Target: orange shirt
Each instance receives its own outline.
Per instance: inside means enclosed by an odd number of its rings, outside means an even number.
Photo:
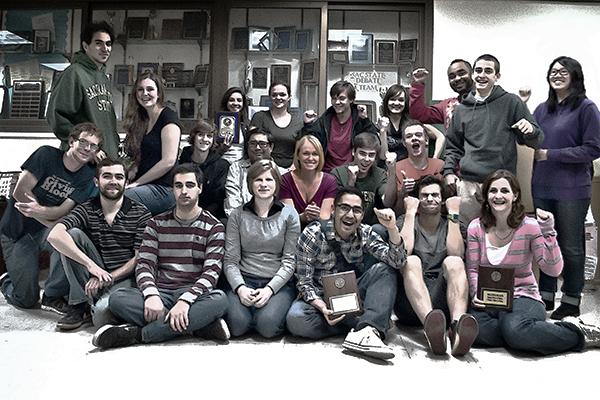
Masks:
[[[423,170],[416,169],[410,162],[408,158],[397,162],[396,165],[396,172],[397,190],[400,191],[402,187],[404,177],[401,171],[404,171],[406,178],[411,178],[417,180],[427,175],[434,175],[442,179],[442,172],[444,164],[443,160],[432,158],[428,158],[428,166]]]

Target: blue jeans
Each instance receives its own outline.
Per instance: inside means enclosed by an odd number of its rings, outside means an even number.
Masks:
[[[40,290],[39,283],[39,256],[42,251],[50,251],[50,271],[44,287],[44,292],[46,296],[54,298],[65,297],[68,292],[68,282],[60,263],[59,255],[46,241],[48,229],[44,229],[34,234],[27,234],[15,241],[3,235],[0,236],[3,254],[9,278],[4,281],[0,289],[4,295],[8,303],[21,308],[32,308],[38,303]]]
[[[351,328],[359,330],[367,326],[375,327],[384,338],[387,332],[397,290],[397,271],[383,263],[379,262],[370,267],[357,281],[359,295],[363,302],[363,314],[351,317],[347,316],[335,326],[330,326],[321,312],[310,304],[301,299],[294,302],[288,312],[286,319],[288,331],[294,335],[314,339],[319,339],[345,333]]]
[[[219,290],[214,290],[198,298],[190,307],[188,312],[189,324],[183,333],[171,329],[169,323],[164,321],[164,317],[149,323],[144,319],[144,297],[141,291],[136,288],[120,289],[111,294],[109,301],[110,311],[119,318],[129,323],[142,327],[142,343],[155,343],[162,342],[188,334],[192,334],[199,329],[203,328],[224,315],[227,309],[227,299],[225,293]],[[159,295],[164,305],[165,315],[177,303],[178,299],[188,288],[172,290],[159,289]]]
[[[565,322],[554,323],[545,321],[546,313],[543,303],[530,298],[522,297],[513,299],[513,308],[511,312],[494,310],[482,311],[472,309],[471,313],[477,320],[479,324],[479,334],[474,344],[484,347],[504,347],[546,355],[570,351],[581,351],[584,346],[584,338],[582,333],[572,324]]]
[[[291,305],[295,298],[295,290],[293,286],[288,283],[281,288],[276,294],[274,294],[264,306],[260,308],[243,306],[237,294],[230,289],[226,292],[228,300],[228,307],[226,321],[230,329],[232,336],[240,336],[252,329],[265,338],[270,338],[278,336],[284,333],[286,315]],[[244,275],[245,285],[252,289],[264,288],[269,282],[271,278],[261,278]]]
[[[563,294],[561,302],[579,306],[582,291],[585,283],[584,277],[585,265],[585,219],[590,203],[590,199],[564,201],[544,199],[534,199],[534,206],[553,213],[555,221],[555,226],[557,233],[557,240],[562,253],[564,264],[562,273],[563,283],[561,290]],[[542,297],[547,300],[554,300],[554,295],[557,290],[557,278],[549,276],[540,271],[540,278],[539,287]]]
[[[125,189],[125,196],[146,206],[153,216],[164,212],[174,207],[175,203],[175,199],[171,187],[153,184],[145,184],[133,188]]]
[[[110,294],[120,288],[130,288],[134,287],[133,277],[127,277],[115,283],[111,286],[100,290],[94,299],[88,297],[85,292],[85,286],[90,278],[90,274],[87,268],[62,254],[61,253],[60,259],[69,283],[69,298],[68,302],[71,306],[83,303],[90,303],[91,307],[92,321],[95,326],[99,327],[103,325],[117,322],[110,312],[108,305],[108,298]],[[104,263],[98,251],[88,236],[81,230],[77,228],[72,228],[68,232],[82,252],[83,252],[100,267],[104,269]]]

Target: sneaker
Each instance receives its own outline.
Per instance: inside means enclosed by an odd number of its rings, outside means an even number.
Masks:
[[[580,317],[580,310],[579,306],[577,306],[570,304],[561,302],[560,306],[550,315],[550,318],[556,320],[561,320],[565,318],[570,316],[575,317]]]
[[[368,326],[358,331],[351,330],[346,337],[342,345],[346,349],[350,351],[375,358],[387,360],[392,358],[395,356],[391,348],[385,345],[381,339],[376,329],[370,326]]]
[[[452,324],[450,331],[451,352],[452,356],[459,357],[463,356],[469,352],[479,332],[478,322],[471,314],[463,314],[459,319]]]
[[[59,315],[63,316],[67,314],[69,307],[66,301],[62,298],[52,298],[47,296],[43,294],[41,302],[41,309],[47,311],[53,312]]]
[[[85,324],[91,323],[92,319],[89,309],[89,305],[87,303],[83,303],[75,306],[71,306],[65,315],[58,320],[57,324],[57,328],[64,331],[73,330],[78,328]]]
[[[586,348],[600,348],[600,327],[593,325],[584,323],[580,318],[569,316],[571,317],[565,317],[561,322],[567,322],[572,324],[576,326],[583,334]]]
[[[130,346],[141,342],[141,328],[131,324],[118,325],[118,326],[108,324],[103,326],[97,331],[93,337],[92,342],[93,345],[100,348],[105,349]]]
[[[436,309],[429,312],[426,317],[423,326],[425,335],[431,350],[436,355],[441,355],[446,354],[447,342],[446,318],[443,312],[438,309]]]
[[[9,277],[9,276],[8,272],[6,272],[1,275],[0,276],[0,287],[2,287],[4,283]]]
[[[194,336],[197,336],[205,339],[222,341],[223,342],[227,342],[230,338],[230,332],[227,324],[224,319],[218,318],[210,324],[205,327],[194,332]]]
[[[543,301],[545,305],[545,310],[548,311],[553,311],[555,307],[555,303],[554,300],[551,300],[543,299]]]

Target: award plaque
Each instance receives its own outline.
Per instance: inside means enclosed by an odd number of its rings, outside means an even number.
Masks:
[[[478,286],[477,297],[485,303],[486,307],[509,311],[512,309],[512,304],[514,289],[514,269],[510,268],[480,267],[478,274]]]
[[[322,276],[322,281],[324,292],[324,300],[333,312],[332,316],[339,316],[345,314],[350,315],[362,313],[355,274],[355,271],[346,271],[348,272],[336,273]]]
[[[234,112],[218,112],[216,115],[215,122],[217,126],[218,131],[217,138],[216,138],[218,142],[223,142],[226,136],[233,134],[233,143],[239,143],[240,136],[239,119],[239,114]]]

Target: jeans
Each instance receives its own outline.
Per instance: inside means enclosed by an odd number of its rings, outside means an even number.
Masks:
[[[564,264],[562,273],[563,283],[561,290],[563,294],[561,301],[567,303],[578,306],[580,302],[581,295],[585,282],[584,278],[585,264],[585,220],[591,199],[564,201],[544,199],[534,199],[535,207],[543,209],[553,213],[557,235],[557,240],[563,256]],[[542,297],[547,300],[554,300],[554,294],[557,289],[557,278],[549,276],[540,271],[540,278],[539,287]]]
[[[397,290],[397,271],[385,264],[380,262],[370,267],[357,281],[359,295],[362,301],[363,314],[356,316],[347,316],[335,326],[330,326],[321,312],[311,305],[303,300],[296,300],[288,312],[286,319],[288,331],[294,335],[314,339],[319,339],[345,333],[351,328],[359,330],[367,326],[375,327],[384,338],[387,332]]]
[[[197,299],[190,307],[188,312],[189,326],[181,333],[171,329],[169,323],[164,321],[164,316],[152,322],[147,322],[144,317],[144,297],[141,291],[135,287],[127,289],[120,289],[111,294],[109,301],[110,311],[119,318],[129,323],[142,327],[142,343],[155,343],[162,342],[179,337],[186,334],[190,334],[208,325],[225,314],[227,307],[227,299],[225,293],[220,290],[213,290]],[[165,314],[177,303],[178,299],[188,288],[173,290],[159,289],[159,295],[164,305]]]
[[[60,263],[59,255],[53,249],[46,240],[48,229],[44,229],[34,234],[26,234],[16,241],[3,235],[0,236],[3,254],[9,278],[4,281],[0,289],[4,295],[8,303],[21,308],[32,308],[38,303],[40,290],[39,283],[39,256],[42,251],[50,251],[50,271],[44,287],[44,292],[47,297],[57,298],[66,296],[68,292],[68,282]]]
[[[91,277],[87,268],[62,254],[61,253],[60,259],[69,283],[69,297],[68,302],[71,306],[83,303],[90,303],[93,324],[98,327],[107,324],[116,322],[108,307],[108,298],[110,294],[120,288],[129,288],[134,287],[132,277],[125,278],[109,287],[100,290],[94,300],[85,294],[85,286]],[[101,268],[105,269],[103,261],[98,251],[93,243],[87,235],[81,230],[77,228],[72,228],[68,232],[79,248],[84,253]]]
[[[145,184],[132,188],[126,189],[125,196],[146,206],[153,216],[164,212],[174,207],[175,203],[175,199],[171,187],[153,184]]]
[[[240,336],[253,329],[262,336],[266,338],[270,338],[278,336],[284,333],[286,315],[291,305],[295,298],[295,290],[293,286],[288,283],[281,288],[277,293],[273,295],[263,307],[257,308],[253,306],[249,307],[242,304],[237,294],[230,289],[226,292],[228,300],[228,307],[226,321],[230,329],[232,336]],[[246,286],[252,289],[263,288],[269,283],[270,278],[264,278],[252,277],[245,275],[244,278]]]
[[[511,312],[494,310],[484,311],[472,309],[471,313],[477,320],[479,324],[479,334],[475,343],[480,346],[487,347],[504,347],[546,355],[570,351],[581,351],[584,346],[584,336],[574,325],[564,322],[553,323],[545,321],[546,313],[543,303],[530,298],[521,297],[513,299],[513,308]]]

